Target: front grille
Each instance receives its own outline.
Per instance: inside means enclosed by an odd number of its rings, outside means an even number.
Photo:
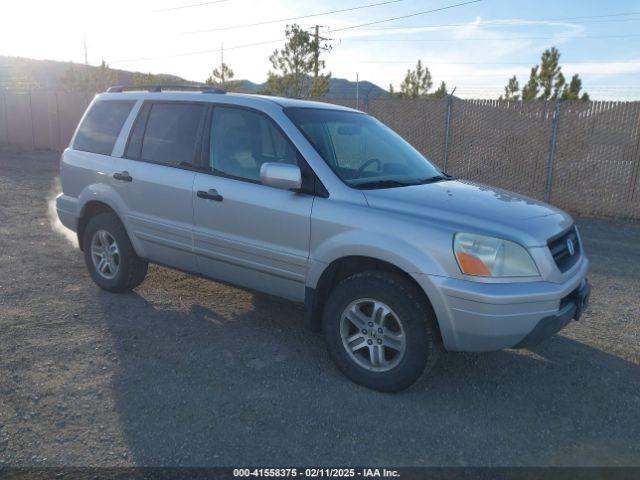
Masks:
[[[559,235],[549,239],[548,244],[549,249],[554,260],[560,271],[564,273],[576,264],[580,257],[581,253],[580,244],[575,226],[572,227]],[[573,244],[573,254],[571,253],[569,243]]]

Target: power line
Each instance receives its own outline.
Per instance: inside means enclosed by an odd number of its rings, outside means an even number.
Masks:
[[[154,10],[154,12],[161,12],[177,10],[198,7],[205,6],[215,4],[217,4],[229,1],[230,0],[215,0],[211,1],[195,4],[171,7]]]
[[[506,76],[513,76],[513,74],[520,76],[529,76],[530,72],[530,65],[525,66],[523,63],[523,66],[512,69],[499,72],[472,73],[460,72],[438,73],[439,76],[446,77],[450,77],[461,76],[465,78],[474,78],[487,79],[487,81],[494,81],[491,79],[496,78],[500,79]],[[628,84],[632,87],[636,86],[640,87],[640,84],[634,85]]]
[[[527,65],[531,66],[531,62],[438,62],[424,61],[423,59],[423,64],[432,65]],[[640,60],[603,61],[594,60],[592,61],[579,61],[567,62],[562,65],[583,64],[597,63],[602,65],[615,64],[640,64]],[[415,60],[397,60],[399,61],[391,60],[387,61],[383,60],[361,61],[354,60],[347,63],[379,64],[411,64],[415,63]]]
[[[507,40],[543,40],[566,39],[591,39],[614,38],[623,38],[640,37],[640,34],[625,34],[623,35],[595,35],[591,36],[587,35],[567,36],[557,36],[537,37],[533,36],[499,37],[478,37],[474,38],[470,37],[453,39],[371,39],[351,37],[343,38],[337,40],[342,41],[383,42],[407,42],[411,43],[438,42],[457,43],[461,41],[485,41],[498,40],[502,41]]]
[[[351,11],[402,2],[406,0],[387,0],[380,2],[336,10],[327,11],[295,17],[276,19],[252,23],[235,25],[223,27],[219,27],[208,29],[181,32],[181,34],[192,34],[205,33],[251,27],[270,24],[303,19],[326,15]]]
[[[143,57],[139,58],[118,60],[109,62],[113,64],[141,61],[156,60],[171,58],[176,58],[204,54],[216,53],[220,52],[220,49],[209,49],[205,50],[195,51],[156,57]],[[285,39],[279,38],[281,39],[263,41],[229,47],[226,47],[226,50],[240,49],[245,48],[262,45],[282,42]],[[408,16],[421,15],[434,12],[453,8],[483,1],[481,0],[472,0],[466,2],[455,4],[440,8],[416,13]],[[374,22],[372,23],[378,23],[395,20],[396,19],[405,17],[397,17],[395,18],[387,19]],[[363,25],[354,25],[342,28],[339,30],[358,28]],[[391,0],[394,1],[404,1],[402,0]],[[364,25],[369,25],[370,23]]]
[[[469,89],[467,88],[482,90],[486,90],[491,89],[497,87],[495,83],[489,84],[485,84],[463,83],[457,82],[456,84],[461,88]],[[612,87],[613,88],[601,87],[594,85],[589,84],[583,87],[596,91],[613,90],[638,90],[637,88],[627,89],[623,87],[618,88]],[[447,76],[442,76],[437,78],[447,79]],[[498,88],[502,88],[503,84],[497,86]]]
[[[124,63],[142,61],[159,60],[171,58],[177,58],[205,54],[218,53],[222,52],[220,48],[216,49],[212,49],[196,51],[153,57],[144,57],[111,61],[110,64]],[[284,40],[281,38],[276,40],[270,40],[228,47],[224,47],[224,51],[239,49],[268,44],[279,43]]]
[[[329,29],[328,32],[332,33],[367,26],[398,20],[436,12],[445,10],[457,7],[481,2],[483,0],[471,0],[469,1],[460,3],[438,8],[406,15],[390,18],[380,20],[361,24],[344,27],[336,29]]]
[[[407,29],[430,28],[469,26],[481,26],[485,25],[500,26],[530,25],[533,22],[561,22],[574,24],[589,23],[619,22],[624,21],[635,21],[640,20],[640,18],[635,18],[608,20],[594,20],[590,21],[589,19],[595,19],[624,16],[639,15],[640,11],[605,15],[573,17],[530,19],[507,20],[501,19],[483,20],[476,24],[471,23],[443,24],[419,25],[389,26],[380,26],[372,28],[372,30],[390,30]],[[585,21],[575,22],[572,20],[584,20]]]
[[[378,27],[370,29],[371,31],[390,30],[423,29],[432,28],[455,27],[481,26],[502,27],[512,27],[519,26],[534,25],[534,22],[546,22],[551,23],[557,20],[550,20],[538,19],[536,20],[529,20],[518,22],[509,23],[489,22],[484,22],[476,24],[471,23],[451,24],[440,24],[424,25],[420,26],[416,25],[408,26]],[[606,20],[565,21],[562,21],[561,23],[568,25],[579,25],[595,23],[614,23],[640,21],[640,17],[638,18],[625,18]]]

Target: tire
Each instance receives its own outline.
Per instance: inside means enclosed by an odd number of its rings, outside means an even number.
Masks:
[[[421,291],[400,275],[382,271],[369,271],[353,275],[340,282],[330,293],[323,312],[323,330],[330,354],[339,369],[354,382],[374,390],[385,392],[397,392],[410,386],[425,372],[433,367],[442,348],[434,312]],[[390,311],[374,316],[373,311],[385,312],[385,307]],[[350,343],[350,339],[360,335],[362,341],[357,338]],[[349,346],[357,350],[349,354]]]
[[[91,218],[84,231],[83,240],[85,263],[94,282],[103,289],[112,292],[120,292],[129,291],[141,284],[147,273],[149,263],[137,256],[132,246],[125,228],[115,213],[101,213]],[[100,262],[99,253],[104,251],[105,238],[109,246],[110,256],[110,263],[112,267],[105,267]],[[103,271],[99,270],[100,265],[105,269]],[[94,250],[94,236],[96,245]]]

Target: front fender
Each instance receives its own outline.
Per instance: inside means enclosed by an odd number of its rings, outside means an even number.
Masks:
[[[433,281],[434,278],[448,278],[447,273],[438,261],[428,252],[419,248],[409,240],[404,240],[392,234],[370,236],[363,236],[363,231],[352,230],[343,232],[328,239],[319,245],[314,250],[310,259],[307,281],[308,290],[315,291],[322,274],[331,263],[344,257],[359,256],[369,257],[389,263],[409,274],[419,286],[429,300],[434,310],[444,345],[449,349],[454,349],[457,344],[457,339],[454,326],[450,320],[445,297]],[[313,325],[313,312],[309,309],[307,316],[309,325]],[[312,296],[308,302],[307,308],[312,309],[314,300]]]
[[[345,257],[356,256],[368,257],[389,263],[409,274],[420,273],[426,273],[434,275],[445,275],[444,271],[437,261],[426,251],[396,235],[379,233],[375,235],[359,230],[349,230],[329,237],[315,247],[311,253],[307,281],[307,287],[315,288],[325,268],[333,262]]]

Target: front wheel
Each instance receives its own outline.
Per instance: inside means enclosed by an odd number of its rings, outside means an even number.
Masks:
[[[405,389],[416,381],[426,369],[430,369],[437,358],[440,348],[439,336],[435,324],[435,316],[426,300],[417,288],[401,276],[385,272],[371,271],[354,275],[342,281],[331,291],[325,307],[323,318],[323,329],[330,353],[339,369],[354,382],[375,390],[393,392]]]

